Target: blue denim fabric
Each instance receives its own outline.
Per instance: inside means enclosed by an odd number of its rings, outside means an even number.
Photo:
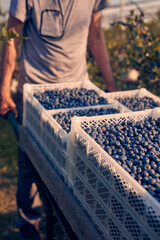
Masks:
[[[25,224],[29,223],[33,225],[37,230],[41,216],[41,202],[40,202],[38,190],[36,184],[36,174],[37,174],[30,161],[27,155],[23,150],[19,144],[18,151],[18,163],[19,169],[18,176],[17,197],[17,203],[19,218],[17,225],[19,229]],[[19,121],[21,125],[22,119],[22,94],[18,92],[17,97],[17,108],[19,115]]]

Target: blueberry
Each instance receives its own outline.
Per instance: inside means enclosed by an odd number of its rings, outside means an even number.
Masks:
[[[140,174],[136,174],[136,178],[135,176],[136,180],[142,180],[142,176]]]
[[[133,173],[136,173],[137,171],[137,167],[136,166],[132,166],[131,169]]]
[[[150,179],[149,179],[148,183],[153,186],[154,185],[156,184],[156,179],[152,178]]]
[[[151,161],[150,164],[151,168],[153,168],[155,170],[157,167],[156,163],[153,161]]]
[[[152,167],[148,164],[144,164],[143,166],[143,170],[149,171],[151,168]]]
[[[132,161],[128,161],[127,164],[127,165],[130,169],[133,165],[133,162]]]
[[[147,177],[149,176],[149,173],[147,171],[143,171],[142,174],[142,176]]]
[[[117,100],[127,107],[133,111],[138,111],[148,109],[150,109],[160,106],[160,103],[159,102],[155,102],[153,99],[146,96],[147,97],[143,97],[141,98],[136,96],[134,97],[129,97],[121,98],[117,98]]]
[[[144,164],[149,164],[150,162],[149,158],[148,157],[144,157],[142,160]]]
[[[159,167],[158,168],[157,167],[155,171],[157,172],[155,173],[159,173],[160,175],[160,167]]]
[[[154,176],[155,172],[155,170],[154,169],[150,169],[149,171],[149,175]]]
[[[79,107],[86,106],[107,104],[107,100],[104,98],[99,96],[97,92],[94,90],[90,90],[83,88],[78,89],[78,88],[69,89],[65,88],[60,90],[57,89],[43,92],[44,93],[38,93],[34,94],[34,97],[38,99],[38,100],[45,109],[55,109],[62,108]]]

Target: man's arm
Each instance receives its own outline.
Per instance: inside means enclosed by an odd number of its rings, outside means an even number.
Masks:
[[[109,56],[105,41],[105,40],[101,27],[101,11],[97,11],[99,12],[93,13],[89,31],[88,42],[93,55],[104,78],[104,79],[106,86],[106,90],[110,91],[111,92],[116,91],[116,85],[113,77],[111,68],[109,60]]]
[[[15,68],[15,67],[17,52],[17,48],[19,44],[20,40],[18,39],[12,39],[8,41],[9,45],[5,44],[3,44],[1,59],[0,79],[0,115],[3,116],[10,110],[14,112],[15,117],[17,117],[17,111],[16,106],[11,97],[11,90],[10,92],[12,76]],[[10,14],[8,22],[7,31],[15,30],[19,35],[22,35],[23,23],[14,17]]]

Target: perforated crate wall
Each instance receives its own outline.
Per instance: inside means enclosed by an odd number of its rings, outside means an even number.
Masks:
[[[155,118],[160,117],[160,109],[155,109],[154,111],[150,110],[133,113],[106,116],[74,118],[73,121],[71,135],[71,146],[72,169],[70,173],[70,181],[73,186],[74,192],[83,206],[90,211],[90,214],[94,214],[94,216],[102,227],[102,223],[96,215],[91,203],[87,202],[84,193],[83,187],[78,184],[77,176],[81,181],[87,190],[91,192],[94,198],[108,215],[112,215],[111,219],[118,228],[121,233],[129,239],[160,239],[160,204],[135,180],[110,156],[81,128],[82,125],[86,127],[92,124],[103,126],[104,122],[110,124],[114,124],[125,120],[132,121],[139,121],[148,117],[148,116],[152,116]],[[103,225],[104,234],[110,234],[111,239],[117,239],[108,232],[108,227],[106,224],[105,229]],[[104,189],[101,193],[100,186]]]
[[[67,157],[66,151],[67,147],[67,140],[68,136],[66,132],[61,130],[60,126],[58,124],[46,110],[44,110],[42,106],[34,99],[32,95],[28,94],[28,96],[25,102],[25,106],[24,125],[29,131],[49,160],[57,170],[66,183],[67,181],[66,165]]]

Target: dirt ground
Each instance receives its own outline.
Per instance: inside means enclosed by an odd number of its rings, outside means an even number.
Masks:
[[[16,222],[18,218],[17,213],[16,201],[17,179],[17,140],[9,121],[0,118],[0,240],[18,240],[18,230],[16,227]],[[66,240],[63,232],[58,222],[54,225],[55,236],[55,240]],[[42,206],[42,220],[40,224],[41,240],[45,240],[45,214]]]

